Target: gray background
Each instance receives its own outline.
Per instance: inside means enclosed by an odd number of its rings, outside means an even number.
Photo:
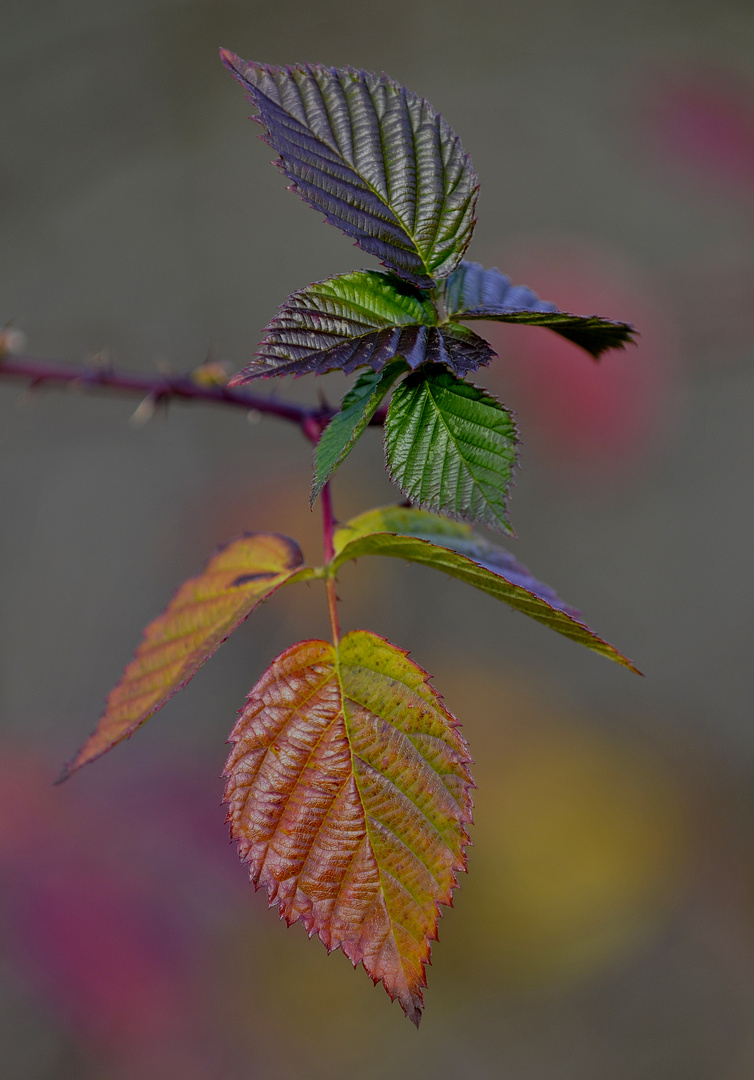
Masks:
[[[471,875],[443,926],[418,1037],[366,978],[294,929],[286,932],[248,886],[223,835],[220,776],[227,734],[245,694],[272,657],[297,639],[328,633],[323,597],[309,585],[267,604],[137,739],[60,789],[49,789],[58,766],[88,733],[144,626],[217,543],[246,528],[290,532],[316,561],[319,523],[308,511],[309,449],[299,434],[270,418],[252,426],[239,411],[177,405],[140,428],[127,423],[139,400],[47,390],[32,395],[0,381],[0,870],[6,898],[0,907],[0,1052],[8,1078],[366,1076],[725,1080],[752,1075],[752,895],[752,434],[754,395],[754,8],[742,2],[519,2],[319,4],[182,0],[3,3],[0,12],[0,236],[0,316],[26,332],[30,354],[78,362],[104,352],[125,369],[194,368],[210,354],[240,368],[288,291],[371,261],[286,190],[240,90],[217,62],[217,45],[272,64],[309,60],[383,70],[429,98],[461,136],[483,184],[471,257],[500,268],[566,307],[575,278],[582,308],[635,320],[644,333],[640,347],[610,360],[619,409],[626,364],[637,371],[637,430],[620,451],[585,460],[574,440],[549,435],[537,397],[561,404],[545,375],[532,383],[525,366],[543,332],[493,337],[502,359],[480,378],[517,409],[525,450],[512,506],[517,555],[645,670],[643,681],[429,570],[365,562],[342,572],[343,623],[382,632],[436,676],[480,763]],[[369,432],[338,477],[333,495],[340,518],[393,498],[376,433]],[[284,381],[264,391],[316,401],[314,380]],[[130,955],[130,919],[138,928],[143,968],[119,971]],[[160,1003],[178,994],[170,1016],[137,1004],[140,985]],[[319,381],[328,400],[339,401],[345,381],[335,374]],[[562,364],[591,363],[572,349]]]

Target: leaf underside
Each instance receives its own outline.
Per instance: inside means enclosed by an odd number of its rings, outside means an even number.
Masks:
[[[500,531],[513,533],[507,518],[507,492],[516,462],[517,433],[511,414],[494,398],[479,388],[458,378],[442,366],[427,366],[401,383],[393,394],[385,425],[386,458],[389,474],[410,501],[426,509],[443,512],[454,518],[479,522]]]
[[[540,582],[507,551],[474,534],[469,526],[415,508],[392,506],[365,512],[336,530],[334,538],[335,557],[331,566],[334,572],[347,561],[367,555],[381,555],[412,561],[441,571],[481,590],[570,639],[638,673],[638,669],[624,655],[597,635],[578,618],[579,613],[564,603],[550,587]]]
[[[303,199],[354,240],[357,245],[415,284],[429,288],[458,265],[471,236],[478,185],[471,164],[459,141],[444,119],[424,100],[388,78],[348,68],[339,69],[315,64],[282,67],[245,61],[223,49],[220,57],[260,112],[257,118],[266,131],[265,140],[281,155],[279,164]]]
[[[528,286],[513,286],[508,277],[496,269],[485,269],[477,263],[463,261],[450,277],[441,284],[441,292],[448,316],[453,319],[500,321],[542,326],[552,330],[583,348],[596,359],[605,351],[615,348],[623,348],[626,343],[633,343],[634,328],[628,323],[614,321],[595,316],[580,316],[560,311],[554,304],[540,300]]]
[[[420,1021],[430,941],[436,939],[440,904],[450,904],[457,873],[465,868],[466,825],[471,819],[469,760],[466,743],[425,673],[400,650],[374,634],[358,630],[344,637],[337,648],[324,641],[302,641],[278,657],[253,689],[232,732],[233,748],[226,765],[228,821],[255,888],[264,886],[288,925],[301,920],[310,936],[317,934],[329,951],[340,947],[356,967],[360,961],[375,983],[380,980],[416,1025]]]
[[[149,624],[133,659],[107,700],[105,710],[95,730],[71,761],[63,769],[58,782],[63,781],[81,766],[94,760],[131,735],[189,681],[196,672],[259,603],[284,584],[311,576],[313,571],[301,568],[302,556],[298,546],[289,538],[276,534],[255,533],[243,536],[227,544],[212,557],[200,575],[185,582],[174,596],[163,614]]]
[[[349,373],[359,367],[368,366],[377,371],[397,356],[401,356],[413,370],[425,362],[443,363],[461,375],[488,363],[496,354],[489,344],[468,328],[452,321],[437,326],[437,313],[431,299],[393,274],[376,271],[355,271],[307,286],[291,295],[265,330],[263,340],[253,360],[230,381],[230,385],[242,385],[256,378],[283,375],[321,374],[337,368]]]
[[[367,371],[361,374],[352,388],[344,397],[341,410],[333,416],[314,448],[314,473],[309,505],[312,505],[322,489],[349,453],[370,422],[380,404],[398,377],[408,369],[402,358],[389,364],[379,372]]]

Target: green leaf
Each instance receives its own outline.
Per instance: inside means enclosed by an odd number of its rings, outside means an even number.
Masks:
[[[516,461],[517,432],[511,414],[494,398],[481,389],[456,377],[443,367],[433,364],[410,376],[395,390],[386,419],[385,438],[387,465],[391,476],[411,502],[429,510],[442,511],[455,518],[479,522],[501,531],[513,533],[507,518],[507,493]]]
[[[317,571],[302,567],[302,554],[293,540],[277,534],[253,533],[238,538],[221,548],[209,561],[200,575],[185,582],[171,600],[166,610],[146,628],[142,641],[119,682],[108,697],[105,710],[94,732],[64,769],[58,781],[64,780],[74,771],[97,758],[131,735],[185,685],[259,603],[283,585],[315,576]]]
[[[464,261],[439,287],[439,297],[450,319],[501,321],[541,326],[552,330],[586,350],[596,359],[605,351],[632,343],[635,331],[631,324],[609,320],[596,316],[580,316],[560,311],[554,304],[541,300],[528,286],[514,286],[508,277],[496,269],[484,269],[480,264]]]
[[[296,192],[330,222],[355,239],[357,245],[415,284],[429,288],[457,266],[471,237],[478,186],[471,164],[454,132],[428,102],[387,77],[347,68],[340,69],[314,64],[281,67],[245,61],[223,49],[220,57],[260,112],[258,119],[267,132],[265,140],[280,153],[280,164]]]
[[[300,919],[310,936],[316,933],[329,951],[340,947],[356,967],[360,961],[375,982],[379,981],[418,1026],[431,940],[436,939],[440,904],[450,904],[458,873],[466,868],[467,825],[471,820],[469,754],[454,717],[447,711],[427,675],[406,653],[374,634],[359,630],[344,637],[336,648],[326,641],[302,641],[277,658],[252,690],[229,739],[234,745],[225,768],[231,835],[256,887],[264,886],[289,926]]]
[[[312,284],[290,296],[265,330],[263,340],[253,360],[230,381],[230,385],[241,385],[256,378],[292,374],[299,376],[309,373],[320,374],[336,368],[348,373],[366,365],[378,370],[397,356],[403,357],[411,369],[428,361],[445,363],[461,374],[487,363],[495,354],[490,345],[469,329],[459,324],[448,323],[438,326],[436,308],[428,295],[392,274],[375,271],[355,271]]]
[[[474,586],[576,642],[638,673],[631,661],[579,620],[578,613],[563,602],[552,589],[537,580],[505,550],[474,534],[469,527],[418,509],[396,506],[382,508],[362,514],[336,530],[334,538],[335,556],[331,567],[334,572],[347,561],[367,555],[382,555],[411,561],[434,568]]]
[[[377,409],[399,375],[407,370],[407,365],[401,358],[389,364],[379,372],[367,371],[361,374],[352,388],[344,397],[341,410],[335,414],[323,432],[314,450],[314,475],[310,499],[311,506],[324,486],[349,453],[368,425]]]

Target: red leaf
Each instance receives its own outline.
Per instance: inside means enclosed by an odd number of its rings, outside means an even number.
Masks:
[[[425,673],[402,651],[374,634],[359,630],[346,636],[337,648],[324,641],[299,642],[277,658],[252,691],[230,737],[234,747],[226,765],[228,820],[255,887],[263,886],[289,926],[300,919],[310,936],[317,933],[329,951],[340,947],[356,966],[360,961],[375,983],[379,980],[417,1026],[420,1020],[431,939],[436,939],[440,904],[450,904],[457,872],[465,869],[466,824],[471,820],[469,756],[455,719],[445,708]]]

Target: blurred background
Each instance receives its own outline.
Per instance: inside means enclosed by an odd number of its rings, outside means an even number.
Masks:
[[[335,0],[3,0],[0,16],[0,232],[0,319],[25,332],[30,354],[74,362],[105,356],[123,368],[188,370],[212,358],[240,368],[288,292],[334,273],[374,264],[284,188],[241,91],[217,61],[218,45],[269,63],[315,61],[387,71],[441,109],[470,152],[483,185],[470,257],[499,268],[563,308],[631,320],[641,329],[640,345],[595,364],[556,335],[531,328],[486,326],[501,359],[477,378],[518,411],[524,454],[512,505],[516,555],[647,673],[642,680],[453,581],[389,560],[365,560],[341,573],[343,624],[382,632],[432,673],[470,741],[479,785],[469,873],[442,923],[419,1034],[362,971],[280,923],[249,884],[228,841],[221,801],[225,740],[246,693],[273,657],[296,640],[327,633],[324,600],[316,584],[288,590],[260,609],[181,694],[131,741],[60,788],[50,786],[60,766],[91,730],[142,629],[218,543],[244,530],[277,530],[299,538],[309,559],[319,559],[318,519],[307,510],[311,452],[299,433],[270,418],[253,425],[238,410],[176,405],[142,425],[129,424],[137,399],[0,385],[0,1056],[6,1080],[287,1080],[292,1077],[433,1080],[748,1080],[754,1073],[754,725],[751,702],[754,349],[754,8],[749,0],[525,0],[386,0],[378,6]],[[339,518],[398,497],[384,476],[379,434],[369,431],[337,477],[333,493]],[[269,393],[338,403],[347,383],[338,375],[263,386]]]

